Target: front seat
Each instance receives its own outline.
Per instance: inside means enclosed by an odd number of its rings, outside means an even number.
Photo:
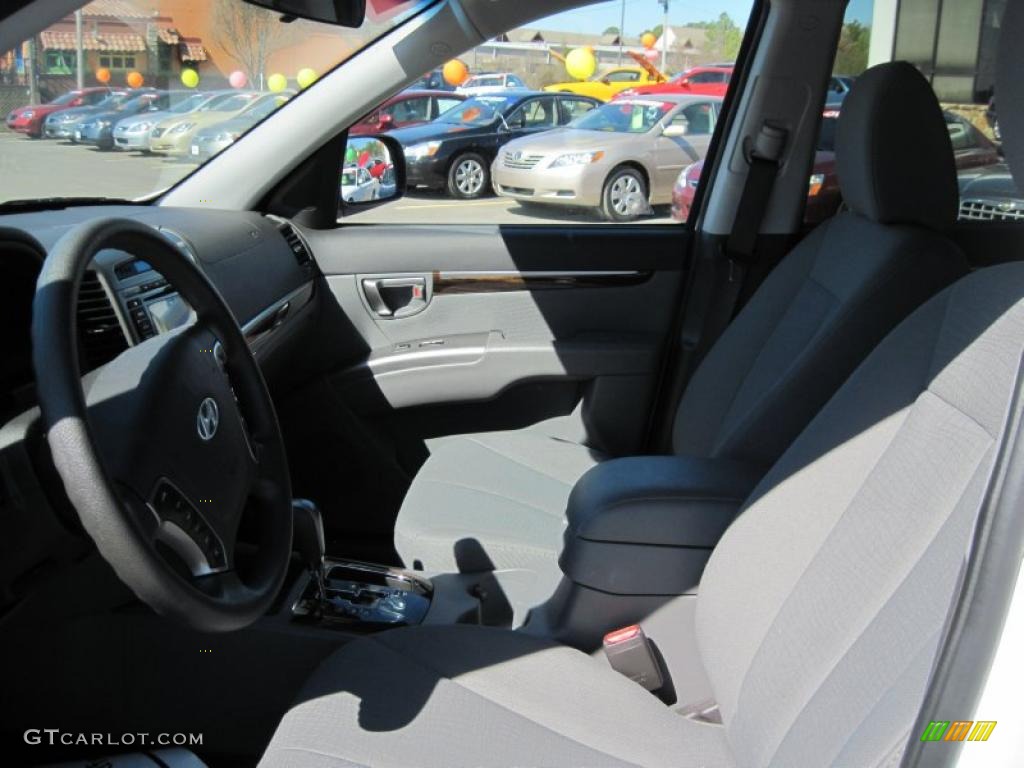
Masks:
[[[918,305],[967,271],[964,255],[941,234],[956,221],[958,190],[952,149],[942,112],[927,81],[908,63],[890,63],[873,68],[860,77],[844,105],[838,128],[836,155],[847,210],[821,225],[793,250],[770,275],[702,361],[681,400],[674,424],[674,451],[681,456],[734,458],[769,468],[879,340]],[[476,540],[464,553],[480,551],[498,569],[522,568],[538,574],[535,598],[548,596],[561,575],[556,562],[561,547],[566,503],[573,485],[589,468],[610,457],[590,447],[534,428],[515,431],[457,436],[434,442],[431,455],[412,483],[397,518],[394,544],[406,565],[433,571],[474,570],[456,551],[459,540]]]
[[[322,663],[282,721],[260,765],[269,767],[640,766],[895,766],[917,714],[996,454],[1024,351],[1024,262],[985,269],[964,278],[917,310],[878,346],[766,476],[713,552],[698,594],[696,627],[700,659],[721,712],[722,726],[686,720],[605,663],[568,648],[507,629],[461,626],[398,629],[351,642]]]
[[[721,713],[722,726],[687,720],[601,661],[564,647],[509,630],[461,626],[399,629],[354,641],[325,660],[301,693],[300,702],[285,715],[261,762],[262,767],[347,768],[354,766],[671,766],[685,768],[738,766],[897,766],[921,702],[1005,427],[1015,389],[1021,385],[1024,344],[1024,262],[983,269],[963,278],[920,307],[877,346],[768,473],[713,553],[703,577],[695,616],[699,655]],[[1003,115],[1007,156],[1018,184],[1024,185],[1024,98],[1001,102],[1017,112]],[[1024,96],[1024,86],[1013,82],[1024,53],[1002,53],[998,92]],[[1024,3],[1010,4],[1003,23],[1004,40],[1024,40]]]

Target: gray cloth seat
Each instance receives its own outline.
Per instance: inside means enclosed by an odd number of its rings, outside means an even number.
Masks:
[[[776,267],[701,362],[679,404],[674,426],[674,450],[678,455],[731,458],[769,467],[881,338],[918,305],[966,272],[964,255],[941,233],[956,220],[958,193],[952,149],[942,113],[926,80],[907,63],[878,66],[861,76],[845,104],[837,133],[838,172],[848,210],[819,226]],[[608,456],[587,446],[532,430],[457,436],[441,440],[411,484],[396,521],[395,545],[405,564],[433,571],[467,570],[467,563],[491,562],[498,569],[522,568],[538,573],[536,594],[522,597],[526,602],[544,599],[556,585],[566,502],[571,487],[585,471]],[[486,557],[456,557],[456,543],[469,541]]]
[[[983,502],[1024,354],[1024,262],[977,271],[939,294],[905,320],[862,364],[763,479],[716,548],[705,571],[697,601],[696,630],[700,658],[722,716],[722,727],[686,720],[607,666],[578,652],[508,630],[460,626],[401,629],[354,641],[327,659],[279,725],[261,766],[653,766],[896,766],[917,715],[979,509]]]
[[[704,573],[697,602],[696,635],[699,657],[722,716],[722,726],[687,721],[604,665],[582,654],[507,630],[459,626],[397,630],[352,642],[326,660],[303,691],[300,703],[285,715],[261,762],[262,768],[378,766],[599,766],[747,767],[898,766],[922,702],[960,575],[1024,371],[1024,262],[985,269],[964,277],[917,309],[873,350],[768,472],[717,546]],[[1003,116],[1007,157],[1018,184],[1024,185],[1024,97]],[[1000,52],[999,93],[1024,95],[1017,48]],[[1009,5],[1002,25],[1004,40],[1024,40],[1024,2]]]

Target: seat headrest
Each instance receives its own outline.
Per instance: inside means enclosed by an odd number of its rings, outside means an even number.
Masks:
[[[913,225],[942,230],[952,225],[957,217],[959,200],[956,170],[952,146],[944,116],[930,85],[917,69],[905,62],[892,62],[870,68],[859,77],[843,103],[836,134],[836,158],[839,181],[844,201],[853,212],[879,223]]]
[[[1024,44],[1024,2],[1008,2],[1001,26],[995,89],[997,111],[1005,158],[1018,188],[1024,190]]]

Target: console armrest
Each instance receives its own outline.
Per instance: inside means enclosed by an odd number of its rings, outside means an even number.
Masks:
[[[617,594],[675,595],[693,591],[713,547],[740,510],[742,504],[763,474],[763,468],[732,460],[655,456],[623,458],[605,462],[589,470],[576,484],[570,496],[567,511],[568,524],[560,566],[567,577],[580,585]]]

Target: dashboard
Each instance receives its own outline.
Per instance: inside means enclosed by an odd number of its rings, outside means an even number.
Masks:
[[[283,378],[296,367],[296,349],[309,348],[302,336],[315,332],[317,270],[309,246],[299,229],[286,220],[250,212],[163,208],[148,206],[92,206],[0,216],[0,319],[3,323],[3,354],[0,358],[0,520],[5,534],[0,538],[0,613],[17,597],[9,591],[58,552],[81,546],[75,516],[69,513],[42,434],[36,406],[30,329],[35,286],[47,250],[76,224],[101,217],[128,217],[151,227],[200,268],[222,295],[242,329],[273,393],[276,375]],[[193,309],[146,260],[146,254],[107,250],[97,253],[80,286],[76,318],[80,365],[84,374],[110,362],[128,348],[193,321]]]
[[[285,336],[287,321],[313,300],[314,261],[304,238],[290,222],[257,214],[126,206],[67,209],[0,217],[0,310],[5,330],[5,360],[0,378],[0,425],[32,403],[31,348],[29,334],[34,284],[46,251],[73,225],[100,216],[133,218],[151,226],[207,275],[227,301],[259,358],[271,335]],[[84,373],[110,361],[128,347],[191,322],[195,314],[177,292],[145,259],[145,255],[109,250],[99,252],[82,281],[77,317],[80,357]]]

